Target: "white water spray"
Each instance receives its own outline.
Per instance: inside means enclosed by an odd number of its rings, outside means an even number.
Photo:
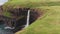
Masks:
[[[25,26],[25,28],[29,26],[29,22],[30,14],[30,10],[28,10],[27,17],[27,22]]]

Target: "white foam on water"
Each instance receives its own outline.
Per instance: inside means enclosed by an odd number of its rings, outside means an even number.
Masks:
[[[2,5],[6,2],[8,2],[8,0],[0,0],[0,5]]]

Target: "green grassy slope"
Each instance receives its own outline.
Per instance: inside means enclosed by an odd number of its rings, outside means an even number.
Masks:
[[[60,2],[55,0],[56,1],[52,1],[54,2],[47,4],[49,3],[44,3],[46,4],[45,7],[43,3],[42,5],[44,6],[40,6],[40,9],[47,11],[45,15],[44,13],[44,16],[41,17],[41,20],[40,18],[37,20],[31,25],[27,28],[23,30],[16,33],[17,34],[60,34]]]
[[[36,7],[41,9],[47,12],[43,15],[45,16],[41,16],[43,17],[37,19],[34,23],[27,28],[23,30],[16,33],[17,34],[60,34],[60,0],[28,0],[30,1],[24,0],[25,1],[21,0],[19,0],[15,1],[17,0],[13,0],[9,2],[4,5],[4,7],[11,7],[9,6],[14,7],[20,6],[27,7]]]
[[[23,7],[28,7],[33,8],[43,6],[60,6],[60,1],[58,0],[23,0],[25,1],[21,0],[12,0],[3,5],[4,11],[5,11],[7,12],[3,12],[5,13],[3,14],[8,17],[11,17],[11,14],[10,13],[6,11],[7,10],[10,8]],[[6,14],[7,14],[8,15],[6,15]]]
[[[9,8],[13,7],[11,8],[22,7],[28,7],[32,8],[33,7],[46,6],[55,6],[59,5],[60,7],[60,1],[59,0],[55,1],[57,0],[53,1],[55,0],[14,0],[10,1],[3,5],[5,6],[3,6],[4,8],[11,7]]]
[[[60,34],[60,6],[52,6],[48,7],[46,6],[42,6],[44,7],[39,7],[43,9],[49,11],[41,18],[43,19],[39,19],[27,28],[27,29],[20,32],[17,32],[17,34]],[[48,9],[49,10],[47,10],[47,9]]]

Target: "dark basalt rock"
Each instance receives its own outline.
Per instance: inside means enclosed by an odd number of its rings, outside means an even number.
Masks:
[[[30,20],[29,21],[31,25],[36,19],[42,15],[42,12],[40,12],[40,9],[35,9],[23,8],[16,8],[14,9],[8,9],[7,11],[11,13],[12,15],[11,16],[13,17],[10,18],[3,15],[2,17],[0,14],[0,23],[2,19],[2,22],[3,20],[5,25],[6,23],[6,25],[11,27],[15,27],[16,28],[11,31],[16,32],[18,31],[23,29],[21,28],[24,28],[26,24],[27,17],[27,13],[29,9],[30,11]],[[21,18],[19,17],[24,16]],[[1,10],[1,9],[0,8],[0,10]]]
[[[19,17],[23,16],[24,16],[24,17],[17,20],[16,21],[15,27],[16,27],[14,30],[14,32],[16,32],[20,30],[22,30],[22,28],[26,27],[23,25],[26,25],[27,18],[27,14],[28,10],[27,8],[23,8],[23,9],[20,8],[16,10],[15,8],[13,11],[12,11],[11,11],[13,15],[15,15],[16,12],[17,15],[17,17],[21,16]],[[30,21],[29,21],[31,25],[38,17],[42,16],[39,14],[41,13],[42,15],[42,12],[39,11],[41,10],[33,9],[29,9],[31,10],[30,15]],[[15,13],[14,10],[16,11]],[[14,13],[15,14],[13,14],[13,13]]]

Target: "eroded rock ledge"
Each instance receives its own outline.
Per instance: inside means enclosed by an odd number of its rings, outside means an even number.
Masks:
[[[27,16],[28,8],[16,8],[12,9],[11,7],[11,9],[7,9],[7,12],[11,14],[10,16],[12,17],[8,17],[3,14],[4,11],[3,8],[0,7],[0,18],[1,16],[0,20],[1,22],[1,20],[5,22],[3,23],[11,27],[15,27],[15,29],[13,29],[13,32],[16,32],[22,29],[23,27],[24,29],[24,25],[26,25]],[[38,17],[42,16],[43,13],[40,9],[36,8],[32,8],[28,9],[32,12],[30,12],[30,22],[29,20],[30,24],[34,22]],[[2,11],[2,15],[1,13]]]

